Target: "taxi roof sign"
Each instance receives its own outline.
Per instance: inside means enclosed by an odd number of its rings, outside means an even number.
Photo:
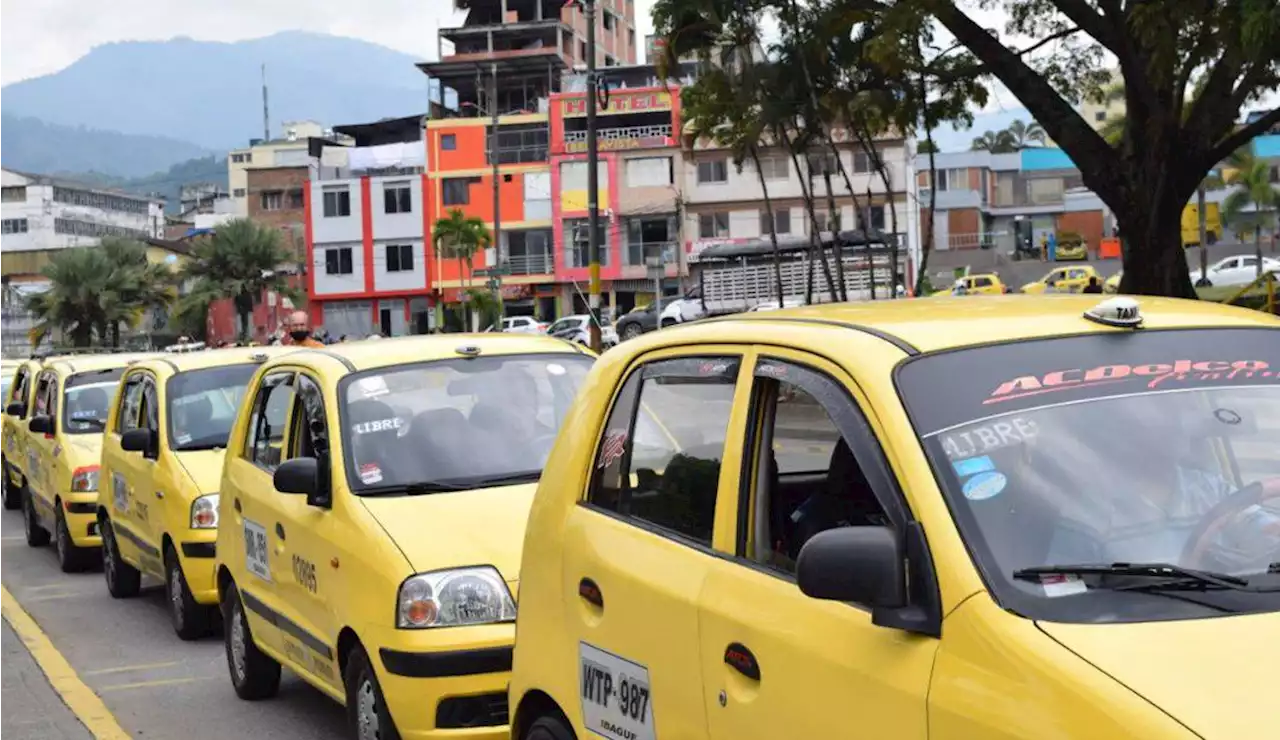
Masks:
[[[1124,328],[1141,328],[1143,321],[1137,300],[1126,296],[1118,296],[1103,301],[1092,308],[1085,311],[1083,315],[1086,319],[1103,325]]]

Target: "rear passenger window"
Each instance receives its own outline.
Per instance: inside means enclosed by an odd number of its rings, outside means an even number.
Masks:
[[[644,365],[627,380],[616,401],[597,452],[595,475],[589,495],[589,504],[706,546],[711,543],[717,488],[740,359],[733,357],[705,357],[660,361]]]
[[[129,431],[138,427],[139,411],[141,405],[142,389],[141,375],[135,375],[128,378],[123,391],[120,395],[120,410],[117,416],[115,431],[121,433]]]
[[[288,415],[294,396],[293,375],[290,371],[266,375],[259,389],[254,402],[244,453],[245,457],[260,467],[272,472],[278,467],[283,457],[283,446]]]

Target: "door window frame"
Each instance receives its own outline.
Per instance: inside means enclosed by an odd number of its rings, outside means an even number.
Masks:
[[[119,435],[132,429],[143,428],[139,418],[142,407],[142,399],[138,398],[138,403],[132,410],[134,417],[131,421],[124,418],[128,412],[128,395],[131,388],[137,387],[140,395],[145,382],[151,374],[144,370],[136,370],[123,375],[120,385],[120,391],[117,395],[116,402],[117,406],[115,424],[112,430],[114,434]],[[151,378],[153,385],[155,378]]]
[[[298,373],[296,369],[288,367],[269,368],[255,388],[245,439],[240,451],[240,456],[252,466],[271,475],[287,457],[290,443],[289,434],[292,423],[292,414],[297,395],[296,380]],[[293,397],[289,399],[282,425],[283,433],[280,450],[280,459],[276,461],[274,466],[268,466],[258,459],[257,436],[265,417],[265,405],[270,402],[271,394],[281,385],[289,386]],[[269,437],[266,445],[271,446]]]
[[[331,471],[332,467],[332,441],[322,381],[310,371],[299,370],[293,379],[294,395],[289,416],[287,442],[283,449],[281,462],[303,456],[298,448],[304,439],[308,440],[319,468],[318,479],[323,482],[326,498],[331,506],[334,488]],[[311,421],[311,414],[318,411],[320,416],[320,429]],[[304,422],[308,422],[305,438],[299,426]]]
[[[17,415],[17,419],[25,419],[31,410],[29,406],[31,401],[30,384],[32,372],[24,363],[17,371],[12,385],[10,389],[10,396],[6,401],[6,406],[11,403],[20,401],[24,407],[22,415]]]

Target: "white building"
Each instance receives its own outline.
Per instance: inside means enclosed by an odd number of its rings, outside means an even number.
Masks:
[[[227,159],[229,188],[236,216],[244,217],[248,215],[248,198],[257,195],[248,192],[248,169],[309,165],[311,161],[309,152],[310,138],[325,138],[333,136],[333,132],[325,129],[321,124],[314,121],[287,121],[282,124],[282,136],[273,140],[251,139],[247,147],[231,150]],[[338,141],[346,141],[345,137],[338,137]]]
[[[51,177],[2,169],[0,203],[5,275],[36,275],[52,251],[69,247],[98,245],[103,237],[112,236],[140,239],[163,237],[164,224],[164,201]],[[20,253],[44,253],[26,256]]]

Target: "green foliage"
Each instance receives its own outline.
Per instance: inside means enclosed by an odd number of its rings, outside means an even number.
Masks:
[[[291,266],[292,254],[282,243],[280,232],[247,219],[235,219],[218,226],[213,234],[194,243],[192,260],[185,265],[182,274],[183,279],[190,282],[189,293],[182,299],[179,315],[192,315],[202,303],[206,306],[221,298],[231,298],[240,321],[240,339],[249,340],[251,331],[250,321],[253,310],[266,291],[273,291],[298,303],[302,301],[302,295],[290,286],[288,272],[283,269]]]
[[[489,246],[492,242],[492,236],[484,221],[476,217],[468,217],[459,209],[450,209],[447,216],[438,220],[433,228],[432,241],[437,257],[441,259],[453,259],[458,261],[461,276],[465,274],[466,280],[470,282],[473,258],[476,252]]]
[[[1280,189],[1270,181],[1271,167],[1269,162],[1256,158],[1251,151],[1245,150],[1234,155],[1229,162],[1236,170],[1225,183],[1231,190],[1223,204],[1223,220],[1238,232],[1250,228],[1259,229],[1276,222],[1276,215],[1280,210]]]

